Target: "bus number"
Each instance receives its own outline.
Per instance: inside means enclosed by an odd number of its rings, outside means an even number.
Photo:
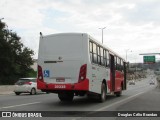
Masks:
[[[55,88],[66,88],[66,86],[64,85],[55,85]]]

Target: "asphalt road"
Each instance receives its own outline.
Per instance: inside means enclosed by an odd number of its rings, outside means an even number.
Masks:
[[[107,96],[107,100],[103,103],[99,103],[95,100],[89,100],[86,96],[82,97],[75,97],[72,103],[68,103],[60,102],[57,95],[52,93],[48,94],[40,93],[36,95],[23,94],[18,96],[14,95],[15,94],[5,95],[0,95],[0,111],[62,111],[61,114],[62,115],[67,113],[64,111],[81,111],[81,112],[85,111],[89,111],[91,112],[86,112],[87,116],[95,113],[92,111],[160,111],[160,106],[159,102],[160,98],[160,90],[156,89],[156,85],[149,85],[150,75],[149,77],[140,81],[136,81],[136,85],[129,85],[127,86],[127,90],[123,92],[121,97],[111,96]],[[70,119],[74,120],[81,119],[94,119],[90,117],[81,118],[83,117],[77,116],[79,117],[74,117],[75,114],[79,114],[81,113],[75,113],[77,112],[73,113],[73,117],[65,118],[67,117],[54,117],[55,120],[56,119]],[[117,120],[122,119],[121,117],[107,117],[108,119],[112,119]],[[100,116],[98,119],[105,119],[105,118],[101,116],[105,116],[104,113],[100,113],[101,118]],[[123,119],[134,119],[136,117],[124,118],[123,116]],[[150,117],[146,117],[143,119],[152,120]],[[59,114],[55,112],[50,114],[56,114],[54,115]],[[53,119],[53,118],[49,117],[51,118],[44,118],[47,119]],[[158,118],[153,117],[151,118],[156,119]]]

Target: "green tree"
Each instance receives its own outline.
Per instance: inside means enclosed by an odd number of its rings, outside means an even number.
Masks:
[[[34,62],[32,57],[34,54],[33,50],[32,50],[27,47],[25,47],[21,41],[21,39],[17,34],[17,33],[11,31],[6,28],[7,25],[3,22],[0,19],[0,84],[13,84],[18,78],[23,77],[27,77],[29,73],[33,71],[31,67],[30,67],[33,63]]]

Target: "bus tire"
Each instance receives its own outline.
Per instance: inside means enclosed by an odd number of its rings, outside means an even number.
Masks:
[[[99,102],[104,102],[106,99],[106,86],[103,82],[101,86],[101,94],[99,96]]]
[[[67,102],[71,101],[70,102],[73,100],[74,94],[73,93],[58,93],[58,98],[59,96],[60,101],[69,101]]]

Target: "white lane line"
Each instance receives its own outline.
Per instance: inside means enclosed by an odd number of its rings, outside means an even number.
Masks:
[[[138,93],[134,95],[127,98],[121,100],[109,105],[96,110],[94,111],[101,111],[108,108],[120,103],[124,102],[125,101],[135,97],[144,93],[145,92],[142,92]]]
[[[98,109],[88,114],[89,116],[89,114],[93,114],[97,112],[98,111],[102,111],[117,104],[121,103],[127,100],[131,99],[144,93],[146,92],[141,92],[139,93],[138,93],[134,95],[119,101],[112,104],[106,106]],[[71,119],[73,120],[78,120],[84,118],[82,117],[78,117],[76,118]]]
[[[29,103],[16,105],[11,106],[1,107],[0,109],[12,108],[15,107],[23,106],[36,104],[40,103],[42,102],[32,102],[34,103]]]

